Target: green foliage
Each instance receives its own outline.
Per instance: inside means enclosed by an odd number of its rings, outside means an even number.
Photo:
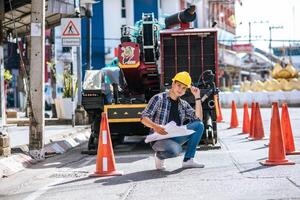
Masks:
[[[54,81],[56,81],[56,65],[54,61],[50,61],[52,62],[47,62],[47,64],[50,69],[51,77],[53,80]]]
[[[221,88],[220,88],[222,92],[231,92],[233,90],[228,87],[223,87]]]
[[[9,81],[12,79],[12,75],[10,71],[5,69],[4,74],[4,80]]]
[[[77,90],[76,79],[75,77],[71,75],[70,69],[65,69],[63,75],[64,88],[63,89],[63,98],[71,98],[72,96],[72,79],[74,82],[74,86],[75,88],[74,93],[74,97]]]

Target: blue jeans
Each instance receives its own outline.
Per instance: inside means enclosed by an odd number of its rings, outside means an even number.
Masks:
[[[160,159],[165,159],[179,156],[182,151],[182,145],[187,142],[187,147],[186,152],[183,159],[187,159],[194,158],[196,150],[196,148],[200,141],[203,133],[204,127],[203,123],[200,121],[195,121],[188,124],[187,125],[187,129],[194,130],[195,132],[190,135],[186,136],[177,137],[161,140],[155,142],[152,147],[155,152],[157,152],[157,157]]]

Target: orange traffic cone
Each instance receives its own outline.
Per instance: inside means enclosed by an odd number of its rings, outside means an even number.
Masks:
[[[272,107],[271,128],[269,148],[269,156],[268,160],[267,160],[260,162],[260,164],[268,166],[281,165],[291,165],[296,163],[286,159],[285,155],[285,151],[283,137],[279,114],[278,104],[279,103],[275,102],[272,105]]]
[[[250,124],[250,128],[249,139],[253,138],[254,136],[254,124],[255,120],[253,119],[255,119],[255,115],[256,107],[254,102],[252,102],[251,107],[251,115]]]
[[[238,125],[238,119],[237,114],[235,101],[232,101],[232,106],[231,117],[230,128],[234,128],[238,127],[239,123]]]
[[[215,106],[216,110],[216,114],[217,122],[223,122],[223,118],[221,110],[221,108],[218,96],[216,95],[214,95]]]
[[[259,103],[256,103],[255,108],[256,108],[255,112],[254,127],[253,140],[259,140],[264,138],[264,132],[262,120],[260,109]]]
[[[287,155],[291,155],[300,154],[300,151],[296,151],[295,148],[294,140],[291,126],[289,114],[288,109],[288,107],[286,103],[283,103],[282,106],[282,113],[281,118],[282,116],[281,122],[283,133],[284,140],[286,153]]]
[[[97,154],[96,165],[96,169],[95,173],[90,175],[91,176],[95,177],[106,176],[112,176],[121,175],[124,173],[117,171],[116,171],[114,154],[112,146],[108,122],[107,115],[104,111],[102,115],[100,131],[99,136],[98,149]]]
[[[246,103],[244,103],[244,107],[243,120],[243,125],[242,132],[243,134],[247,134],[250,133],[250,122],[248,110],[248,104]]]

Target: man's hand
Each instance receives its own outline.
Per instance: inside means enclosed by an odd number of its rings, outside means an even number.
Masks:
[[[193,86],[189,89],[191,89],[191,93],[193,94],[195,98],[200,98],[200,89],[196,87]]]
[[[164,128],[159,125],[155,123],[147,117],[143,117],[145,118],[142,118],[141,122],[146,126],[153,129],[156,132],[162,135],[164,135],[168,134],[165,130]]]
[[[191,89],[191,93],[194,95],[195,99],[195,112],[197,117],[201,120],[203,120],[203,113],[201,100],[198,98],[202,98],[200,96],[200,89],[196,87],[192,86]]]
[[[159,126],[160,125],[155,125],[155,127],[153,127],[153,130],[158,133],[162,135],[164,135],[168,134],[163,127]]]

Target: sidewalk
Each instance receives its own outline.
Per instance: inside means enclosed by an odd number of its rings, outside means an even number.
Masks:
[[[20,171],[29,166],[35,162],[28,154],[29,134],[29,126],[17,126],[17,124],[23,123],[29,121],[25,119],[11,119],[10,122],[17,122],[13,124],[8,124],[5,129],[10,139],[10,146],[12,149],[12,154],[7,157],[0,157],[0,178],[9,176]],[[61,154],[75,147],[88,141],[90,134],[90,126],[77,126],[73,127],[70,125],[54,125],[50,126],[45,126],[44,136],[45,146],[44,150],[46,155]],[[56,120],[51,120],[52,124]]]

